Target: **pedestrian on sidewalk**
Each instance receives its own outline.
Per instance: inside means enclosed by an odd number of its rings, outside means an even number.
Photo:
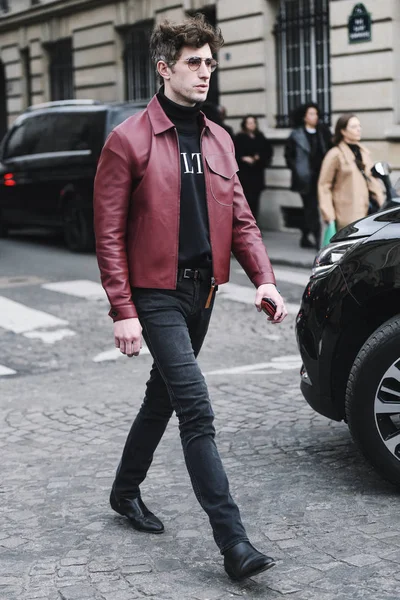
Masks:
[[[129,433],[111,491],[110,502],[116,512],[127,517],[135,529],[151,533],[163,533],[164,525],[143,503],[140,489],[173,411],[177,414],[185,460],[196,497],[207,514],[227,572],[234,580],[249,577],[274,565],[273,559],[259,552],[250,544],[236,504],[230,494],[228,480],[215,443],[214,416],[206,384],[197,359],[207,331],[218,284],[228,281],[231,250],[241,264],[256,288],[255,305],[259,311],[263,295],[271,297],[278,307],[273,323],[280,323],[287,313],[283,300],[276,288],[274,274],[260,234],[238,181],[233,142],[228,133],[203,115],[200,109],[207,96],[211,75],[217,66],[213,56],[223,43],[221,32],[208,24],[203,16],[197,15],[179,24],[164,21],[154,29],[151,39],[151,53],[163,85],[144,111],[131,117],[112,131],[103,148],[95,181],[94,202],[97,255],[102,281],[111,305],[109,315],[113,318],[115,343],[122,353],[131,357],[139,355],[143,336],[154,360],[142,405]]]
[[[293,114],[295,128],[287,140],[285,148],[285,157],[287,165],[292,174],[291,189],[300,193],[304,209],[304,221],[300,243],[301,248],[319,248],[321,243],[321,226],[318,205],[318,197],[317,184],[323,158],[332,145],[332,136],[328,127],[320,122],[320,111],[318,105],[312,102],[300,106]],[[313,234],[314,242],[309,239],[309,234]]]
[[[384,203],[384,196],[383,189],[378,180],[372,176],[371,171],[373,164],[370,153],[365,146],[360,144],[362,131],[361,124],[357,116],[351,113],[347,113],[339,117],[335,127],[334,146],[327,154],[323,162],[318,184],[319,204],[323,220],[327,223],[336,222],[336,230],[341,229],[356,220],[367,216],[368,212],[376,210]]]
[[[248,114],[241,122],[241,132],[235,136],[235,143],[236,157],[239,167],[239,178],[246,198],[255,219],[258,220],[260,204],[260,199],[262,191],[265,187],[265,168],[271,164],[273,153],[273,149],[271,144],[259,129],[257,117]]]

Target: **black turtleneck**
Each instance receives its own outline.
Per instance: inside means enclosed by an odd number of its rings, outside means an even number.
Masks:
[[[209,230],[204,173],[200,144],[200,127],[199,123],[200,109],[200,103],[191,108],[177,104],[165,96],[163,87],[156,95],[164,111],[176,128],[178,135],[181,160],[181,187],[180,210],[179,251],[178,263],[179,267],[194,268],[199,268],[211,265],[211,248],[209,236]]]

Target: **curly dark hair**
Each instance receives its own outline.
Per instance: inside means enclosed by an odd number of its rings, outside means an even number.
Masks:
[[[174,23],[168,20],[164,20],[155,27],[152,33],[150,41],[150,50],[152,59],[155,65],[161,60],[165,61],[169,66],[173,66],[179,58],[181,52],[184,46],[188,46],[200,48],[209,43],[212,54],[216,53],[224,43],[221,31],[218,27],[216,29],[208,22],[203,14],[198,13],[180,23]]]
[[[291,115],[291,122],[294,127],[300,127],[304,126],[304,120],[308,110],[311,108],[316,108],[319,118],[320,116],[320,108],[316,103],[312,102],[308,102],[297,107],[293,111]]]

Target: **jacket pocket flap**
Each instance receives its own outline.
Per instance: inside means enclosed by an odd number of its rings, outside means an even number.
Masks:
[[[238,166],[235,157],[233,153],[227,153],[225,154],[214,154],[206,156],[206,161],[210,169],[215,173],[227,179],[232,179],[235,174],[238,170]]]

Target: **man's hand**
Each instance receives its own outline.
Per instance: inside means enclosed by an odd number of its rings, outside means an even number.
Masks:
[[[277,323],[281,323],[287,315],[287,311],[282,297],[274,284],[263,284],[259,286],[256,293],[255,305],[260,313],[261,309],[261,302],[263,297],[267,297],[272,299],[275,303],[277,307],[274,317],[268,317],[268,320],[275,324]]]
[[[131,318],[114,322],[114,336],[116,348],[119,348],[122,353],[130,357],[134,356],[138,356],[142,347],[142,328],[138,318]]]
[[[251,156],[244,156],[240,158],[242,161],[247,163],[251,165],[254,163],[254,158]]]

